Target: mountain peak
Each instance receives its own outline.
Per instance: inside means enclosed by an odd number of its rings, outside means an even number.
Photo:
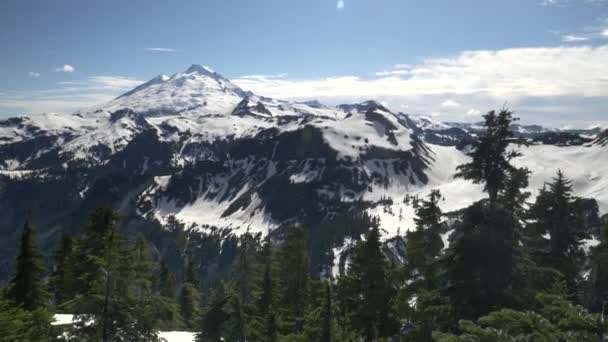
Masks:
[[[208,67],[197,64],[193,64],[184,72],[187,73],[196,73],[209,76],[212,77],[217,77],[218,75],[215,71]]]

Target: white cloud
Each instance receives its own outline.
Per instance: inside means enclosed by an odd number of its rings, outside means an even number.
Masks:
[[[84,80],[58,82],[59,87],[54,89],[50,89],[30,91],[12,91],[0,95],[0,113],[5,113],[13,115],[22,114],[28,114],[44,112],[61,112],[68,113],[77,110],[106,102],[144,82],[128,77],[120,76],[111,76],[102,75],[90,77]]]
[[[608,29],[604,29],[601,34],[603,37],[608,37]]]
[[[353,75],[304,80],[282,79],[260,79],[242,78],[234,80],[245,89],[279,98],[306,98],[349,96],[356,97],[399,96],[414,96],[448,94],[479,94],[498,99],[510,99],[523,96],[608,96],[608,62],[608,45],[600,46],[575,46],[527,48],[516,48],[500,50],[487,50],[465,51],[453,57],[427,59],[412,67],[403,78],[392,73],[379,75],[376,79],[363,79]]]
[[[114,90],[127,90],[135,87],[143,83],[142,81],[136,79],[120,76],[92,76],[87,80],[94,86],[100,86],[105,89]]]
[[[576,45],[568,46],[465,51],[453,56],[441,58],[426,59],[405,69],[396,68],[382,72],[371,78],[347,75],[324,78],[302,79],[281,78],[270,79],[240,78],[233,81],[243,88],[265,96],[299,100],[318,99],[329,104],[336,104],[374,99],[394,104],[407,103],[409,112],[429,113],[434,112],[444,115],[443,119],[456,120],[458,114],[461,119],[469,120],[478,112],[469,112],[452,107],[440,106],[447,99],[484,111],[503,106],[506,100],[510,107],[527,115],[534,113],[546,119],[552,115],[554,120],[561,120],[556,116],[563,115],[562,121],[568,117],[577,120],[586,117],[600,117],[605,114],[605,108],[608,104],[608,45],[593,46]]]
[[[154,47],[150,47],[152,48],[146,48],[147,51],[156,52],[176,52],[176,50],[172,48]]]
[[[240,77],[241,79],[260,80],[272,79],[283,78],[287,77],[289,75],[286,73],[281,73],[277,74],[273,74],[267,75],[262,74],[250,75],[245,75]]]
[[[56,72],[60,72],[71,73],[75,71],[75,69],[73,66],[66,64],[61,67],[56,68],[55,70]]]
[[[590,40],[590,38],[582,36],[574,35],[565,35],[561,37],[562,42],[570,43],[577,42],[581,42]]]
[[[397,69],[399,70],[394,70],[388,71],[386,70],[378,72],[375,73],[376,76],[388,76],[403,75],[407,75],[410,73],[409,70]]]
[[[466,115],[471,116],[477,116],[481,115],[481,111],[477,109],[472,108],[470,109],[466,112]]]
[[[345,1],[343,0],[338,0],[336,6],[338,10],[340,10],[344,9],[345,5]]]
[[[36,78],[40,77],[41,75],[40,73],[36,72],[29,71],[31,72],[28,73],[29,77]]]
[[[461,104],[451,99],[447,99],[449,100],[446,100],[441,103],[441,107],[448,108],[453,108],[460,107],[461,105]]]

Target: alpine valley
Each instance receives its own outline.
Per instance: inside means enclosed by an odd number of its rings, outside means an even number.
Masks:
[[[480,125],[436,121],[431,118],[393,112],[375,101],[329,107],[317,101],[295,102],[266,97],[246,91],[207,67],[193,65],[185,71],[171,76],[160,75],[107,103],[70,114],[49,113],[0,121],[0,248],[0,284],[10,275],[23,220],[29,215],[46,250],[57,244],[63,234],[77,234],[91,210],[100,205],[110,205],[121,214],[123,229],[129,232],[142,232],[155,245],[155,253],[166,255],[179,249],[179,231],[197,232],[204,236],[214,236],[216,245],[221,246],[224,240],[247,232],[268,234],[280,240],[282,228],[292,223],[307,227],[313,251],[312,261],[318,272],[337,273],[342,252],[367,229],[351,225],[348,231],[333,229],[332,220],[348,221],[350,216],[361,213],[378,218],[387,255],[398,260],[404,255],[403,233],[414,227],[413,198],[424,197],[434,189],[440,190],[443,197],[440,203],[443,212],[455,213],[484,197],[481,186],[453,177],[457,166],[468,161],[467,151],[479,132]],[[535,126],[515,125],[512,147],[523,155],[513,161],[518,166],[525,166],[531,171],[529,189],[533,196],[560,170],[570,179],[581,210],[587,213],[588,228],[597,233],[601,224],[601,215],[608,212],[608,132],[599,129],[577,130],[559,130]],[[447,219],[443,239],[449,243],[450,226]]]

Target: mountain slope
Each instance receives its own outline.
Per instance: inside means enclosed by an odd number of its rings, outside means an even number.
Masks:
[[[68,115],[54,114],[0,120],[0,207],[4,209],[0,221],[0,261],[12,255],[19,226],[29,211],[44,240],[51,244],[65,232],[77,232],[91,209],[99,205],[111,205],[120,212],[128,229],[152,233],[179,221],[198,231],[222,229],[239,235],[247,231],[280,234],[280,228],[288,224],[302,224],[311,228],[314,237],[325,236],[315,230],[325,222],[354,213],[366,212],[378,216],[387,239],[412,228],[414,211],[406,196],[424,196],[432,189],[439,188],[446,198],[441,204],[443,211],[458,210],[481,198],[481,187],[452,177],[457,165],[467,162],[466,150],[480,130],[476,125],[438,122],[431,119],[395,113],[375,101],[329,107],[314,101],[296,102],[270,98],[244,91],[224,77],[205,67],[194,65],[185,71],[168,77],[160,75],[107,103]],[[530,190],[535,192],[561,168],[573,181],[576,195],[596,198],[602,211],[608,210],[607,150],[605,135],[599,135],[595,141],[576,132],[554,137],[554,131],[532,126],[518,129],[518,140],[530,146],[516,146],[524,155],[515,162],[532,170]],[[327,232],[331,237],[330,248],[346,239],[358,239],[358,232]],[[0,276],[7,273],[0,266]]]

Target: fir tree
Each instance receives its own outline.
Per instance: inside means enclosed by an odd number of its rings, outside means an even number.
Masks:
[[[287,230],[284,244],[281,249],[279,257],[281,261],[278,282],[278,290],[284,321],[288,326],[288,330],[296,334],[302,333],[304,326],[304,316],[308,298],[308,288],[310,276],[310,265],[307,248],[305,233],[300,227],[290,227]]]
[[[76,275],[74,271],[75,256],[74,255],[75,251],[74,240],[66,234],[62,239],[60,247],[55,254],[55,270],[51,276],[50,283],[55,303],[58,307],[66,301],[74,298],[77,292],[77,282]]]
[[[131,249],[126,239],[121,236],[118,227],[118,216],[109,208],[98,208],[92,214],[83,236],[77,245],[78,261],[77,266],[81,276],[79,282],[82,286],[81,291],[75,299],[66,304],[76,315],[74,336],[88,340],[115,341],[158,341],[156,326],[158,325],[160,304],[152,294],[151,285],[150,265],[146,243],[141,237]]]
[[[179,300],[180,312],[183,322],[185,328],[190,331],[194,330],[199,317],[200,295],[198,289],[191,283],[185,282],[182,287]]]
[[[581,247],[581,240],[587,237],[587,233],[582,228],[582,223],[575,210],[571,182],[559,171],[547,189],[542,189],[535,203],[530,209],[528,232],[530,249],[536,257],[536,262],[543,266],[551,267],[561,272],[571,293],[576,293],[582,280],[578,268],[584,261],[584,252]],[[544,237],[545,233],[549,235],[549,242]]]
[[[41,308],[29,311],[17,306],[14,302],[0,298],[0,340],[10,342],[26,342],[30,341],[43,342],[50,342],[56,340],[57,333],[53,331],[51,324],[52,318],[48,310]]]
[[[349,320],[350,326],[353,330],[358,330],[367,342],[381,337],[386,337],[393,333],[394,323],[389,316],[392,291],[387,279],[387,263],[381,249],[380,234],[378,226],[373,226],[366,234],[365,241],[361,241],[356,247],[347,275],[338,280],[338,296]]]
[[[600,244],[592,249],[591,258],[591,271],[589,276],[587,300],[589,308],[593,311],[603,313],[608,309],[608,224],[603,228]]]
[[[407,258],[401,271],[401,286],[393,305],[396,312],[402,319],[412,325],[413,330],[408,334],[417,341],[433,341],[431,335],[433,331],[450,323],[449,315],[450,309],[447,299],[440,294],[440,286],[438,258],[443,248],[443,242],[440,235],[442,214],[438,204],[441,194],[435,190],[430,193],[428,200],[424,200],[415,204],[416,216],[416,230],[407,233],[406,242],[406,252]]]
[[[212,342],[221,341],[224,336],[224,332],[228,314],[226,311],[226,305],[229,298],[224,291],[223,285],[213,293],[207,310],[203,316],[200,325],[201,331],[197,334],[196,341],[199,342]]]
[[[248,333],[247,328],[247,319],[239,294],[235,290],[231,290],[232,292],[229,296],[227,304],[227,318],[225,331],[225,341],[230,342],[243,342],[247,340]]]
[[[18,306],[26,310],[31,311],[46,307],[49,298],[43,278],[43,273],[42,258],[35,241],[35,237],[33,228],[28,220],[26,220],[23,230],[19,252],[16,262],[16,267],[15,274],[10,281],[8,290],[6,295],[7,299],[14,301]]]
[[[324,299],[321,310],[321,331],[320,342],[330,342],[334,339],[332,338],[333,322],[332,302],[331,293],[331,288],[329,283],[325,284]]]
[[[520,156],[520,153],[513,151],[507,151],[509,140],[513,135],[510,127],[513,121],[517,121],[509,110],[503,109],[497,115],[495,111],[491,111],[484,115],[484,128],[477,141],[473,143],[472,150],[468,155],[472,158],[471,162],[458,166],[457,169],[456,177],[472,181],[477,184],[484,183],[484,189],[488,194],[491,211],[495,208],[499,193],[504,190],[509,179],[509,175],[514,173],[516,169],[511,165],[510,161],[514,158]]]

